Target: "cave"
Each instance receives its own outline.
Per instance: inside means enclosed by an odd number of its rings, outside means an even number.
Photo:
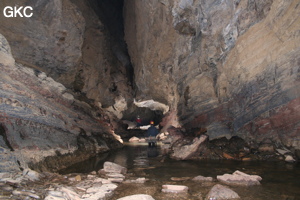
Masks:
[[[27,176],[37,173],[60,173],[64,174],[89,173],[102,165],[105,160],[117,160],[122,163],[134,157],[131,153],[146,155],[148,164],[152,162],[158,169],[165,170],[166,175],[153,172],[150,165],[141,168],[163,183],[170,173],[177,174],[170,165],[187,167],[180,180],[173,177],[173,182],[190,183],[186,176],[194,176],[198,168],[208,175],[212,175],[206,169],[215,169],[222,174],[235,165],[261,176],[268,166],[274,166],[274,173],[282,171],[290,178],[290,173],[299,173],[300,145],[300,17],[298,0],[283,1],[277,0],[256,1],[244,0],[209,1],[177,0],[173,1],[159,0],[148,1],[130,0],[57,0],[53,1],[39,0],[1,0],[0,5],[2,13],[0,17],[0,172],[7,173],[22,173]],[[7,6],[25,9],[33,15],[7,17],[4,13]],[[300,193],[294,191],[295,186],[287,185],[284,195],[274,193],[272,199],[292,199]],[[149,122],[155,126],[158,134],[155,140],[155,148],[147,147]],[[182,198],[204,199],[192,191]],[[152,192],[157,199],[170,198],[163,193]],[[129,164],[137,174],[143,174],[133,164]],[[207,193],[206,199],[210,199],[207,188],[201,188],[201,192]],[[163,191],[169,191],[169,186],[163,186]],[[264,199],[263,195],[249,199]],[[0,184],[3,178],[0,174]]]

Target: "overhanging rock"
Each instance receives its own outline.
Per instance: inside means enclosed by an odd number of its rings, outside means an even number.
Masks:
[[[169,110],[169,106],[166,105],[162,103],[155,101],[151,99],[151,100],[138,101],[134,100],[134,104],[138,107],[145,107],[150,109],[151,110],[155,111],[156,110],[164,112],[162,113],[164,114],[168,112]]]

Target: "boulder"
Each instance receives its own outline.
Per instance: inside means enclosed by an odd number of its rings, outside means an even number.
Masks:
[[[144,194],[134,194],[136,195],[132,195],[124,197],[117,199],[118,200],[154,200],[154,198],[152,196]]]
[[[108,173],[118,173],[125,174],[127,173],[127,169],[124,167],[115,163],[109,162],[108,161],[104,163],[104,165],[103,170]]]
[[[79,200],[81,199],[79,194],[78,194],[71,189],[70,188],[62,187],[54,191],[49,191],[46,197],[45,196],[45,200],[61,200],[66,199]]]
[[[104,184],[100,186],[94,186],[88,189],[86,194],[82,196],[82,199],[94,200],[103,199],[108,195],[112,193],[112,191],[116,189],[117,187],[117,185],[113,184]]]
[[[290,150],[283,148],[285,149],[276,149],[276,150],[280,155],[284,155],[291,152]]]
[[[207,195],[205,199],[206,200],[223,200],[236,199],[240,199],[239,195],[235,192],[229,188],[225,186],[218,184],[214,185]]]
[[[162,188],[162,192],[171,193],[186,193],[188,191],[188,187],[183,185],[163,185]]]
[[[125,176],[123,174],[117,173],[109,173],[108,172],[107,177],[112,178],[121,178],[125,179]]]
[[[193,143],[189,145],[177,146],[173,147],[173,151],[174,151],[171,155],[171,157],[175,159],[184,160],[188,159],[196,153],[199,148],[200,145],[207,139],[207,135],[202,135],[198,138],[196,137],[193,141]]]
[[[144,177],[140,177],[142,178],[138,178],[134,180],[127,180],[123,183],[138,183],[142,184],[146,182],[147,180],[149,180]]]
[[[249,175],[245,173],[241,172],[237,170],[232,174],[226,174],[219,176],[217,176],[217,179],[221,182],[230,185],[250,186],[253,185],[260,185],[260,181],[263,179],[260,176],[256,175]]]
[[[286,163],[287,162],[291,162],[290,163],[297,161],[290,155],[287,155],[285,158]]]
[[[24,196],[22,197],[26,196],[26,199],[32,197],[30,198],[36,199],[40,199],[40,196],[37,195],[31,192],[25,191],[14,190],[12,193],[14,196]],[[76,200],[75,198],[74,200]]]
[[[192,179],[193,181],[202,182],[212,182],[213,180],[213,178],[211,177],[205,177],[200,175],[198,176],[197,176]]]
[[[28,179],[32,181],[36,181],[40,179],[40,174],[37,172],[28,168],[26,169],[24,169],[23,172],[23,176]]]
[[[77,200],[81,200],[79,193],[78,195],[75,191],[74,192],[72,188],[62,187],[58,190],[61,191],[63,194],[64,192],[64,197],[68,199]]]
[[[139,138],[134,136],[135,137],[131,137],[129,140],[129,142],[139,142],[140,139]]]

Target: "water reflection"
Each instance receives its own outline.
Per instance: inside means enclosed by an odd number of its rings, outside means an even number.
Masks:
[[[156,146],[154,147],[148,147],[147,151],[148,153],[147,152],[148,157],[157,157],[159,154],[157,147]]]
[[[200,175],[216,178],[217,175],[222,175],[226,173],[233,173],[236,169],[249,174],[255,174],[261,176],[263,179],[260,186],[244,187],[230,187],[240,195],[242,200],[293,200],[300,199],[300,164],[288,164],[284,162],[268,162],[264,161],[258,162],[245,162],[225,160],[178,161],[172,160],[168,158],[164,159],[159,145],[154,148],[148,147],[148,143],[139,143],[137,144],[128,144],[121,150],[89,160],[80,164],[85,167],[79,167],[79,163],[67,172],[69,173],[74,172],[89,172],[103,168],[104,161],[110,161],[119,164],[128,168],[128,171],[138,177],[145,177],[150,180],[142,185],[122,185],[117,189],[118,191],[114,199],[127,195],[139,193],[151,193],[156,200],[169,198],[166,195],[161,193],[161,186],[164,184],[179,184],[189,186],[189,192],[186,199],[198,199],[201,193],[203,198],[213,185],[217,183],[216,181],[211,184],[207,184],[197,183],[190,180],[177,182],[171,180],[172,177],[194,177]],[[177,199],[173,197],[170,199]]]

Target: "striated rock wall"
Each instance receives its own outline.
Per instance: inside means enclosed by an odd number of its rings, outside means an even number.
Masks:
[[[31,67],[45,72],[52,77],[66,84],[74,77],[75,70],[74,66],[77,65],[82,54],[81,49],[83,41],[83,34],[85,27],[85,22],[79,10],[69,0],[63,1],[59,0],[49,1],[40,1],[36,0],[30,1],[23,0],[19,1],[15,0],[5,0],[0,2],[1,12],[5,6],[31,6],[33,9],[33,15],[29,18],[23,17],[7,18],[1,13],[0,18],[1,22],[0,27],[1,34],[5,36],[10,43],[12,49],[12,53],[17,61]]]
[[[2,11],[5,6],[31,6],[33,9],[33,16],[29,18],[22,17],[10,18],[6,18],[2,13],[0,16],[0,33],[6,37],[10,44],[12,49],[12,53],[17,62],[34,69],[44,72],[49,76],[75,92],[75,97],[83,99],[88,103],[94,106],[98,109],[106,109],[111,119],[119,119],[121,114],[125,109],[128,102],[133,102],[132,92],[127,75],[126,68],[127,63],[124,63],[123,58],[125,53],[120,50],[121,47],[116,46],[115,41],[108,29],[100,20],[94,9],[97,10],[95,5],[90,1],[69,0],[65,1],[61,0],[49,1],[43,0],[25,1],[5,0],[0,2],[0,7]],[[113,106],[118,107],[120,99],[125,99],[124,107],[118,108],[114,111]]]
[[[133,105],[132,89],[129,83],[126,67],[122,59],[123,54],[115,44],[115,39],[111,37],[109,30],[100,20],[94,9],[92,1],[70,0],[59,0],[49,1],[45,0],[21,1],[4,0],[0,2],[1,13],[0,18],[0,33],[5,36],[1,37],[2,47],[0,54],[0,61],[2,73],[0,96],[0,126],[2,138],[0,144],[7,149],[3,155],[3,161],[14,160],[10,165],[0,166],[1,169],[18,168],[17,160],[21,166],[32,165],[44,160],[46,166],[53,170],[85,159],[97,153],[120,147],[118,136],[114,135],[114,131],[118,132],[118,122],[123,116],[123,111],[127,109],[128,101]],[[5,6],[32,6],[33,14],[31,18],[20,17],[6,18],[2,12]],[[11,47],[11,53],[6,54],[8,43]],[[61,157],[60,161],[56,163],[56,156]],[[49,156],[54,156],[54,160],[50,158],[43,159]]]
[[[0,171],[5,171],[14,170],[36,164],[42,161],[47,157],[56,157],[54,162],[47,164],[44,168],[54,170],[58,169],[88,158],[93,155],[120,147],[121,145],[110,126],[110,124],[104,120],[103,113],[92,109],[90,105],[75,99],[72,94],[68,93],[66,89],[62,84],[55,81],[44,73],[13,62],[13,58],[10,52],[10,48],[5,38],[0,34],[0,54],[1,58],[0,65],[1,72],[0,77],[0,141],[1,147],[0,156],[1,162],[0,167]],[[70,159],[64,159],[65,154]],[[8,166],[6,161],[9,161]]]
[[[153,99],[170,105],[172,112],[177,112],[179,123],[189,129],[199,127],[208,128],[207,132],[215,136],[220,132],[231,136],[238,135],[249,140],[262,141],[267,138],[293,148],[300,149],[299,99],[300,95],[299,69],[300,35],[299,1],[295,0],[282,1],[278,0],[256,1],[241,0],[237,1],[231,0],[221,1],[217,0],[203,1],[183,0],[167,1],[161,0],[149,1],[125,0],[124,14],[125,26],[125,37],[135,71],[135,79],[138,90],[138,99]]]
[[[125,48],[112,32],[117,26],[107,27],[99,18],[101,10],[112,3],[108,1],[98,8],[93,9],[98,1],[64,0],[36,0],[30,1],[2,0],[0,4],[1,9],[8,5],[13,6],[33,6],[33,18],[5,18],[1,13],[0,18],[1,47],[0,54],[0,124],[1,164],[10,159],[10,164],[2,167],[13,168],[39,162],[49,155],[64,155],[63,164],[68,165],[73,162],[71,154],[77,155],[77,161],[84,159],[91,153],[101,152],[119,146],[113,131],[120,125],[116,122],[126,115],[130,118],[138,112],[134,103],[153,102],[171,110],[163,122],[169,126],[183,126],[190,133],[194,130],[205,130],[211,139],[223,136],[229,137],[237,135],[247,140],[262,142],[266,139],[300,150],[299,126],[300,96],[299,86],[300,42],[299,1],[295,0],[282,1],[278,0],[257,1],[253,0],[176,0],[172,1],[160,0],[143,1],[135,0],[124,0],[124,18],[125,38],[134,71],[134,83],[132,83],[131,65]],[[49,159],[47,165],[54,169],[59,165]],[[104,23],[114,23],[107,15]],[[116,35],[122,34],[119,28]]]

